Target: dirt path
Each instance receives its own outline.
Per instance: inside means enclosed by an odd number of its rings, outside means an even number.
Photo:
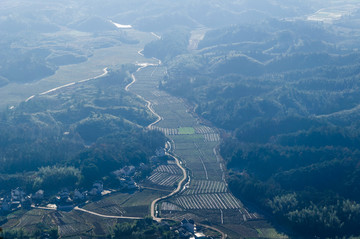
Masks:
[[[152,201],[150,210],[151,212],[151,216],[154,220],[159,222],[163,219],[166,219],[157,217],[156,209],[155,207],[157,202],[161,200],[166,199],[172,196],[177,193],[182,189],[182,185],[183,183],[187,178],[187,172],[185,168],[182,165],[179,159],[176,157],[172,155],[167,153],[167,155],[174,158],[178,167],[182,170],[183,176],[182,180],[179,182],[177,188],[169,194],[165,196],[156,199]],[[150,106],[152,105],[150,101],[145,99],[140,95],[136,94],[138,97],[145,101],[150,112],[158,118],[153,122],[146,127],[150,128],[162,120],[162,117],[154,111],[154,109]],[[134,74],[131,75],[132,79],[132,83],[131,81],[125,88],[126,91],[129,91],[129,88],[136,82],[136,78]],[[141,65],[140,66],[136,72],[137,72],[146,67],[155,64],[149,64],[145,63]],[[161,63],[161,61],[159,61],[159,66]],[[141,54],[140,52],[139,50],[139,54]]]
[[[72,82],[55,88],[49,90],[38,94],[39,95],[44,95],[57,91],[57,90],[65,88],[73,85],[86,82],[92,80],[94,80],[107,75],[108,73],[107,67],[103,69],[103,73],[95,77],[93,77],[82,80],[76,82]],[[27,102],[37,96],[38,95],[33,95],[31,96],[24,101]]]
[[[146,102],[147,107],[151,113],[157,117],[156,121],[153,122],[147,126],[147,128],[151,128],[152,126],[156,124],[162,120],[162,117],[156,113],[153,109],[151,105],[152,105],[151,102],[145,99],[140,95],[137,94],[138,97],[142,99],[142,100]],[[129,83],[125,88],[126,91],[129,91],[129,87],[135,83],[136,81],[136,79],[134,73],[130,76],[132,77],[132,82]],[[136,71],[138,71],[147,66],[148,66],[147,64],[146,66],[142,66]]]
[[[187,178],[187,172],[180,162],[179,159],[172,155],[168,154],[167,155],[174,158],[178,167],[182,170],[183,176],[182,180],[179,182],[176,189],[168,195],[155,199],[151,204],[151,217],[155,220],[159,222],[164,219],[167,219],[165,218],[160,218],[156,216],[156,211],[155,209],[156,203],[160,201],[161,200],[166,199],[172,196],[177,193],[182,189],[182,185],[185,181]]]
[[[80,211],[91,214],[97,216],[105,218],[121,219],[125,219],[138,220],[143,219],[143,217],[133,217],[121,216],[117,216],[107,215],[101,214],[87,210],[82,208],[76,207],[75,206],[74,210]]]
[[[213,230],[221,234],[221,238],[224,239],[228,238],[227,234],[226,234],[220,230],[216,228],[211,226],[198,223],[197,224],[202,226],[203,227]]]

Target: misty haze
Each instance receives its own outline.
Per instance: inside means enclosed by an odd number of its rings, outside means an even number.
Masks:
[[[181,1],[67,0],[0,0],[0,239],[23,238],[105,238],[153,239],[200,238],[226,239],[248,238],[360,238],[360,0],[231,0],[218,1],[185,0]]]

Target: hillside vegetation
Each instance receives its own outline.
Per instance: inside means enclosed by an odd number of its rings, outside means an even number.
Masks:
[[[0,178],[1,192],[6,192],[17,187],[21,187],[29,193],[41,189],[45,190],[49,194],[56,193],[63,188],[90,187],[95,180],[103,180],[108,186],[113,181],[111,172],[127,165],[138,165],[149,162],[149,158],[155,154],[155,149],[164,145],[165,137],[159,132],[145,130],[144,127],[154,120],[154,116],[147,109],[144,102],[132,94],[124,90],[125,85],[130,82],[130,72],[137,68],[133,66],[123,66],[118,69],[110,70],[108,75],[85,84],[79,83],[73,87],[38,96],[21,104],[16,108],[2,113],[2,122],[0,126],[0,151],[2,156],[0,160]]]
[[[189,110],[181,100],[172,110],[166,100],[153,106],[166,108],[164,119],[170,115],[177,119],[163,132],[178,132],[183,153],[196,145],[194,139],[201,141],[194,127],[178,127],[186,119],[176,111],[179,106],[199,116],[199,122],[218,127],[222,141],[219,148],[228,170],[226,180],[233,194],[255,209],[259,209],[286,233],[294,237],[315,238],[360,236],[360,160],[359,156],[360,130],[360,55],[359,50],[360,14],[358,1],[300,0],[239,0],[127,1],[123,0],[83,1],[2,0],[0,6],[0,100],[2,109],[7,108],[0,115],[0,197],[4,202],[11,189],[21,187],[29,194],[44,189],[49,199],[65,187],[69,189],[88,189],[94,181],[101,180],[108,189],[119,183],[112,172],[130,164],[145,170],[157,148],[164,145],[166,138],[162,133],[145,128],[156,119],[142,99],[124,90],[136,69],[135,65],[115,66],[121,63],[154,63],[161,59],[162,65],[139,72],[141,79],[159,80],[159,89],[184,98]],[[124,233],[134,238],[146,235],[159,238],[163,233],[161,227],[149,221],[118,224],[112,233],[116,237]],[[100,225],[104,228],[116,223],[99,222],[88,215],[92,222],[77,221],[78,233],[83,225],[88,234],[90,225]],[[18,210],[0,219],[1,226],[25,212]],[[106,76],[95,79],[91,78],[107,66],[111,68]],[[150,170],[136,171],[135,178],[144,178]],[[60,232],[47,228],[44,232],[56,238]],[[9,234],[16,238],[25,232],[15,230]],[[217,129],[212,136],[214,147],[219,137]],[[63,222],[56,217],[48,220],[59,226]],[[218,165],[221,161],[216,158],[216,173],[222,181]],[[67,87],[48,92],[52,88],[66,83]],[[198,163],[198,149],[190,161]],[[223,217],[223,211],[216,210],[216,217]],[[151,96],[155,92],[146,87],[146,92]],[[203,161],[199,168],[207,172]],[[186,124],[197,120],[188,117]],[[82,85],[80,79],[91,79]],[[46,218],[36,214],[37,221]],[[238,224],[241,232],[246,226]],[[122,24],[131,28],[118,28]],[[20,218],[14,226],[22,224]]]
[[[168,68],[167,74],[160,83],[160,88],[178,96],[184,97],[193,104],[195,113],[223,130],[224,139],[221,145],[221,153],[230,171],[228,181],[232,192],[241,199],[254,204],[270,214],[294,233],[306,237],[320,236],[324,237],[360,235],[360,231],[356,225],[360,218],[359,155],[360,132],[359,127],[359,80],[360,76],[359,53],[355,50],[358,46],[355,40],[359,32],[358,27],[346,35],[345,19],[333,25],[323,25],[307,21],[289,21],[272,19],[252,26],[238,25],[208,31],[196,51],[188,51],[166,61]],[[359,14],[354,14],[353,18],[359,18]]]

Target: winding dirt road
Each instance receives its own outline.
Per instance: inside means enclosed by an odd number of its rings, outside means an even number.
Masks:
[[[84,209],[83,208],[75,207],[74,210],[80,211],[91,214],[97,216],[105,218],[121,219],[125,219],[138,220],[143,219],[143,217],[134,217],[120,216],[116,216],[100,214],[95,212]]]
[[[169,194],[165,196],[156,199],[152,201],[150,210],[151,212],[151,216],[154,220],[159,222],[163,219],[166,219],[157,217],[157,215],[155,207],[158,202],[164,199],[166,199],[172,196],[180,191],[183,183],[187,178],[187,172],[185,168],[182,165],[179,159],[176,157],[170,154],[166,153],[167,155],[171,157],[175,160],[178,167],[182,170],[183,176],[182,180],[179,182],[177,188]],[[136,94],[136,95],[147,103],[147,107],[151,113],[155,115],[157,118],[156,120],[147,126],[147,128],[152,128],[150,127],[156,124],[162,120],[162,117],[154,111],[154,110],[151,106],[151,102],[145,99],[140,95]],[[132,83],[131,81],[125,88],[126,91],[129,91],[129,89],[136,81],[135,75],[133,74],[131,75],[132,79]],[[145,63],[145,64],[138,68],[137,72],[149,65]],[[158,64],[161,64],[160,60]]]
[[[182,170],[183,176],[182,180],[179,182],[176,189],[168,195],[155,199],[151,204],[151,216],[153,219],[154,220],[159,222],[164,219],[167,219],[165,218],[161,218],[157,217],[156,213],[155,204],[164,199],[166,199],[172,196],[180,191],[182,187],[182,185],[187,178],[187,172],[185,168],[181,164],[179,159],[172,155],[167,153],[167,155],[175,159],[177,166]]]
[[[39,95],[45,95],[58,90],[61,89],[77,84],[86,82],[88,81],[97,79],[107,75],[108,73],[107,67],[103,69],[103,73],[97,76],[81,80],[76,82],[72,82],[55,88],[49,90],[38,94]],[[27,102],[37,96],[38,95],[33,95],[29,97],[24,101]]]
[[[154,111],[152,107],[151,108],[152,103],[149,101],[145,99],[140,95],[136,94],[137,96],[138,97],[142,99],[142,100],[146,102],[147,107],[151,113],[157,117],[157,119],[146,127],[150,129],[153,125],[154,125],[161,121],[162,119],[162,117]],[[132,77],[132,82],[129,83],[125,88],[126,91],[129,91],[129,87],[135,83],[136,81],[136,79],[134,73],[130,76]],[[144,68],[148,66],[153,66],[158,64],[151,64],[145,63],[139,66],[142,66],[138,68],[137,71],[137,72]],[[159,64],[161,63],[159,60]]]

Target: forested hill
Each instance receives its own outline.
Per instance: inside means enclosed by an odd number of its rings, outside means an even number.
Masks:
[[[124,90],[125,85],[131,82],[130,72],[136,71],[136,66],[129,65],[114,69],[110,69],[106,76],[85,83],[81,83],[42,95],[38,95],[14,108],[1,113],[0,136],[0,194],[4,194],[19,186],[28,193],[34,193],[41,188],[50,198],[64,188],[71,190],[78,188],[88,188],[97,180],[102,180],[106,187],[117,185],[118,181],[111,172],[129,165],[138,166],[143,163],[148,165],[150,157],[154,155],[157,148],[165,145],[165,136],[159,132],[145,130],[146,126],[155,120],[151,112],[145,107],[145,103],[134,95]]]
[[[331,25],[308,21],[267,20],[261,24],[237,25],[208,31],[195,51],[186,50],[170,57],[164,62],[168,67],[167,74],[160,84],[161,88],[171,93],[185,98],[194,105],[195,113],[224,130],[221,153],[227,163],[229,171],[228,181],[233,193],[242,199],[257,206],[272,215],[274,220],[284,225],[297,236],[312,237],[326,237],[360,235],[360,231],[357,225],[360,219],[360,159],[359,155],[360,131],[360,69],[357,37],[360,32],[358,27],[347,28],[348,19],[344,19]],[[358,13],[351,16],[352,20],[360,18]],[[159,45],[165,47],[172,44],[168,43]],[[149,47],[160,47],[153,43]],[[174,43],[176,39],[166,38]]]

